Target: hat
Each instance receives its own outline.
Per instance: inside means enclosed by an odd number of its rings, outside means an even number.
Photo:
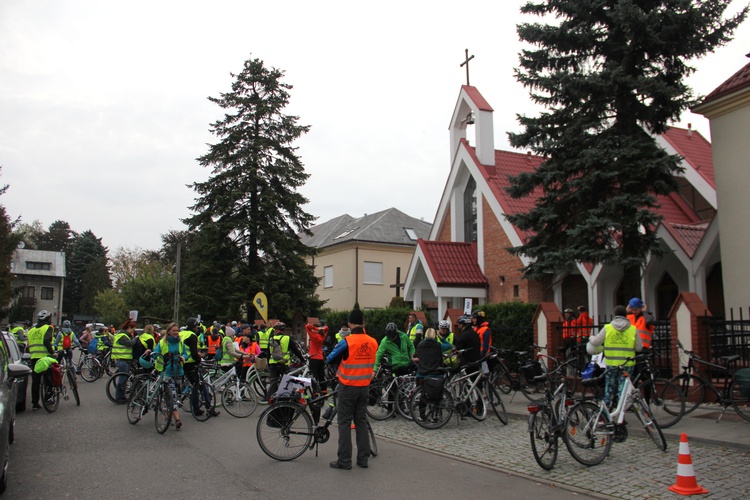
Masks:
[[[644,304],[642,300],[636,297],[634,297],[629,301],[628,306],[628,307],[633,308],[643,308]]]
[[[564,311],[564,313],[572,313],[574,312],[573,309],[569,308],[566,308]]]
[[[243,330],[247,328],[247,329],[251,329],[252,328],[251,325],[246,323],[247,324],[243,324],[240,328],[240,330]]]
[[[236,321],[232,321],[231,323],[231,327],[232,325],[233,327],[238,325],[238,322]]]
[[[362,311],[358,309],[353,309],[350,313],[348,317],[348,323],[358,325],[364,325],[364,315]]]

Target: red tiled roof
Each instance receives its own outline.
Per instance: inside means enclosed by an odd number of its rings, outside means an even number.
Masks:
[[[420,238],[418,244],[426,260],[430,273],[439,286],[453,285],[451,286],[484,287],[488,286],[488,281],[477,264],[477,247],[475,243],[432,241],[426,241]]]
[[[487,111],[494,111],[493,109],[485,99],[479,92],[475,87],[467,85],[462,85],[462,88],[476,105],[480,110]]]
[[[695,253],[707,230],[709,223],[705,222],[692,225],[678,224],[668,224],[664,226],[668,229],[672,229],[670,232],[690,257],[692,258]]]
[[[719,98],[744,88],[750,86],[750,62],[706,96],[701,105],[715,100]]]
[[[699,133],[693,130],[674,127],[669,127],[666,132],[662,135],[689,164],[715,189],[714,168],[711,144]]]

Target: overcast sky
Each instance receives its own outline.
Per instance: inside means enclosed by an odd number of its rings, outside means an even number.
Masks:
[[[45,228],[54,220],[66,220],[77,233],[91,229],[111,251],[123,246],[158,249],[163,232],[185,228],[180,219],[187,217],[195,196],[187,184],[207,179],[209,172],[194,161],[217,139],[209,133],[209,125],[221,116],[219,108],[206,99],[227,91],[246,59],[257,58],[285,72],[284,81],[294,87],[286,114],[299,115],[299,124],[313,127],[298,143],[298,153],[311,176],[302,192],[311,202],[304,208],[321,222],[346,213],[356,217],[394,207],[414,217],[433,220],[450,166],[448,125],[461,85],[465,83],[464,48],[476,57],[470,62],[470,79],[494,109],[495,148],[508,150],[507,131],[520,131],[514,115],[534,113],[527,91],[512,77],[521,47],[514,25],[534,18],[517,13],[523,0],[445,2],[412,0],[368,2],[336,1],[199,1],[1,0],[0,11],[0,183],[11,187],[0,199],[11,217],[30,223],[37,218]],[[694,64],[699,71],[687,81],[699,95],[707,94],[749,61],[743,56],[750,51],[750,24],[744,23],[732,43]],[[710,139],[708,121],[687,112],[678,125],[690,124]]]

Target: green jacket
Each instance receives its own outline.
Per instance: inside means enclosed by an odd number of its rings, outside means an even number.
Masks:
[[[412,357],[415,351],[414,345],[407,335],[399,330],[398,334],[400,339],[400,347],[386,336],[382,339],[376,355],[376,359],[374,367],[374,371],[378,370],[383,355],[387,355],[394,369],[405,367],[412,362]]]

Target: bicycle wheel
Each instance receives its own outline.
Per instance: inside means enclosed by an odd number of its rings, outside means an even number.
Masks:
[[[132,374],[128,374],[121,372],[112,375],[109,379],[106,385],[106,395],[110,401],[116,404],[125,404],[130,393],[133,381],[133,377]],[[116,399],[116,383],[122,383],[122,391],[124,395],[124,399]]]
[[[370,450],[370,454],[372,457],[376,457],[378,453],[377,441],[375,436],[374,431],[369,421],[367,421],[367,425],[369,438]]]
[[[239,418],[245,418],[253,414],[257,406],[257,398],[255,393],[250,385],[246,383],[234,383],[227,385],[222,394],[222,404],[228,413],[233,416]]]
[[[144,408],[146,404],[146,394],[148,386],[148,383],[138,382],[135,385],[128,400],[126,410],[129,423],[134,425],[140,421],[142,417]]]
[[[486,400],[480,391],[475,388],[471,393],[467,402],[469,406],[469,415],[479,421],[484,421],[487,416],[487,404]]]
[[[563,440],[569,452],[574,459],[583,465],[592,466],[601,463],[608,455],[612,445],[612,427],[608,416],[600,410],[599,405],[585,401],[573,406],[567,416],[565,433],[563,435]]]
[[[647,433],[654,443],[657,448],[662,451],[666,451],[667,447],[667,443],[660,426],[651,414],[650,406],[638,396],[636,396],[633,401],[632,408],[643,425]]]
[[[158,391],[155,398],[155,426],[158,433],[163,434],[169,427],[171,422],[173,410],[172,394],[168,384],[166,383],[161,383],[157,390]]]
[[[215,408],[216,400],[215,394],[212,385],[202,382],[201,382],[197,385],[198,395],[198,408],[202,411],[197,414],[192,409],[192,392],[196,387],[190,386],[185,404],[183,404],[183,408],[187,410],[188,409],[195,419],[202,422],[208,420],[212,415]]]
[[[695,410],[704,401],[705,393],[705,388],[703,383],[699,378],[694,375],[681,374],[671,379],[671,380],[681,391],[685,398],[685,409],[684,414],[688,414]]]
[[[648,404],[651,410],[653,418],[656,420],[661,428],[667,428],[672,426],[679,422],[685,412],[685,400],[684,396],[677,385],[668,380],[659,378],[652,380],[647,380],[639,385],[638,389],[641,396]]]
[[[410,410],[414,420],[417,424],[426,429],[435,429],[443,427],[450,419],[453,413],[454,406],[452,394],[446,389],[443,390],[442,398],[436,401],[432,400],[427,400],[424,395],[423,387],[418,387],[414,392],[410,401]]]
[[[246,382],[250,385],[257,398],[258,402],[261,404],[267,404],[268,399],[265,380],[262,378],[258,372],[255,372]]]
[[[416,387],[416,376],[403,376],[399,384],[397,382],[397,389],[395,399],[395,405],[396,411],[399,415],[408,420],[412,420],[412,418],[409,403],[412,395]]]
[[[487,395],[487,400],[491,408],[502,424],[507,425],[508,423],[508,417],[506,408],[496,387],[489,382],[485,384],[485,388]]]
[[[492,384],[504,394],[510,394],[513,384],[509,373],[506,367],[499,364],[494,368],[491,378]]]
[[[59,405],[60,397],[60,393],[58,389],[50,386],[48,384],[45,380],[45,376],[42,376],[40,387],[40,394],[42,406],[50,413],[52,413],[56,411]]]
[[[545,393],[545,381],[535,381],[529,382],[523,373],[519,373],[519,387],[523,395],[530,401],[537,401],[543,397]]]
[[[388,384],[384,385],[382,381],[375,381],[369,385],[369,397],[367,410],[367,415],[374,420],[384,420],[389,418],[395,413],[395,408],[394,401],[390,401],[389,398]]]
[[[77,378],[75,372],[73,368],[69,366],[66,371],[66,375],[77,406],[80,406],[80,399],[78,391]]]
[[[111,358],[111,351],[105,355],[103,359],[102,364],[107,375],[111,376],[118,372],[117,362]]]
[[[729,396],[732,404],[736,412],[743,418],[748,421],[750,421],[750,393],[747,388],[742,388],[738,380],[733,378],[729,388]]]
[[[551,420],[550,409],[542,406],[538,412],[530,415],[529,426],[529,432],[532,451],[534,457],[539,466],[545,470],[551,470],[554,466],[556,462],[558,451],[558,436],[550,430]]]
[[[301,405],[292,402],[282,401],[270,405],[259,417],[256,430],[257,440],[263,452],[273,459],[281,461],[287,461],[295,459],[303,454],[311,447],[313,440],[313,428],[310,416]]]
[[[91,357],[88,357],[83,360],[81,364],[80,371],[81,376],[83,380],[90,383],[96,381],[100,376],[101,367],[97,360]]]

